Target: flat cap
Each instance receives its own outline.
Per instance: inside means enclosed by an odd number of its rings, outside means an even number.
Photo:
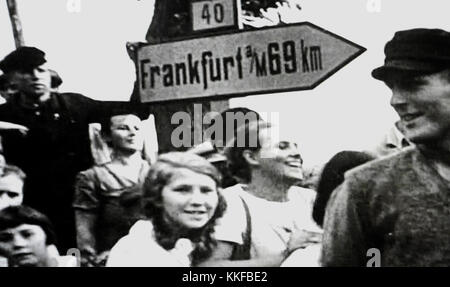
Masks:
[[[440,29],[428,29],[420,28],[396,32],[392,40],[387,43],[384,50],[386,56],[384,65],[373,70],[372,75],[375,79],[385,80],[389,73],[399,71],[408,72],[418,74],[429,74],[439,72],[450,67],[450,33]]]
[[[6,56],[0,63],[0,68],[5,74],[13,71],[24,70],[28,70],[39,66],[46,63],[45,53],[37,48],[33,47],[27,47],[23,46],[25,47],[20,47],[15,50]]]

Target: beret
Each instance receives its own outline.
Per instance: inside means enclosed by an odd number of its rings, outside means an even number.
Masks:
[[[46,63],[45,53],[37,48],[33,47],[27,47],[23,46],[18,48],[6,56],[0,63],[0,68],[5,74],[14,71],[28,70],[39,66]]]

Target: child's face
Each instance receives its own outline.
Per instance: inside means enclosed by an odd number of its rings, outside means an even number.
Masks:
[[[0,254],[8,258],[10,266],[28,266],[30,267],[45,266],[48,259],[47,247],[46,242],[46,237],[45,233],[41,227],[37,225],[23,224],[16,227],[3,230],[0,233]]]
[[[192,229],[200,228],[206,225],[213,216],[218,204],[218,194],[216,182],[210,176],[195,172],[185,168],[177,168],[166,186],[162,189],[162,202],[165,215],[170,222],[174,222],[185,228]]]
[[[14,174],[9,174],[5,176],[0,176],[0,210],[1,210],[9,206],[14,206],[21,205],[23,200],[23,180]]]

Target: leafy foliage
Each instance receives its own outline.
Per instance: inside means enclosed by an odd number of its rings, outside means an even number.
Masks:
[[[185,36],[191,33],[190,20],[190,0],[155,0],[155,7],[153,19],[146,36],[147,41],[154,43],[163,41],[174,38]],[[244,22],[246,25],[254,27],[272,25],[277,25],[280,21],[274,21],[269,18],[269,24],[267,24],[267,9],[280,7],[280,4],[284,4],[288,3],[288,0],[242,0],[242,11],[244,17],[251,17],[250,22]],[[258,21],[258,19],[266,19],[265,22]]]

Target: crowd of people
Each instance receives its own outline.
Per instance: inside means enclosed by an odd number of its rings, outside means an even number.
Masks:
[[[20,47],[0,61],[0,92],[6,103],[0,105],[0,260],[4,266],[83,266],[87,267],[142,266],[216,266],[235,267],[310,266],[369,266],[368,250],[378,249],[380,256],[376,266],[450,266],[450,260],[450,36],[449,32],[436,29],[413,29],[397,32],[385,48],[385,64],[371,72],[373,77],[384,82],[392,91],[391,105],[401,117],[384,141],[372,151],[341,151],[324,166],[316,183],[306,183],[302,157],[296,143],[279,132],[279,127],[263,120],[256,112],[245,108],[228,109],[219,115],[253,115],[243,122],[233,121],[234,135],[219,143],[214,137],[188,151],[163,153],[152,164],[143,156],[144,138],[141,121],[148,116],[148,106],[134,102],[101,102],[73,93],[60,93],[57,87],[63,82],[56,72],[47,68],[44,52],[34,47]],[[89,129],[89,123],[101,123],[101,136],[111,151],[110,160],[100,163],[94,161]],[[80,258],[68,255],[68,251],[78,250]],[[222,121],[225,132],[230,121]]]

